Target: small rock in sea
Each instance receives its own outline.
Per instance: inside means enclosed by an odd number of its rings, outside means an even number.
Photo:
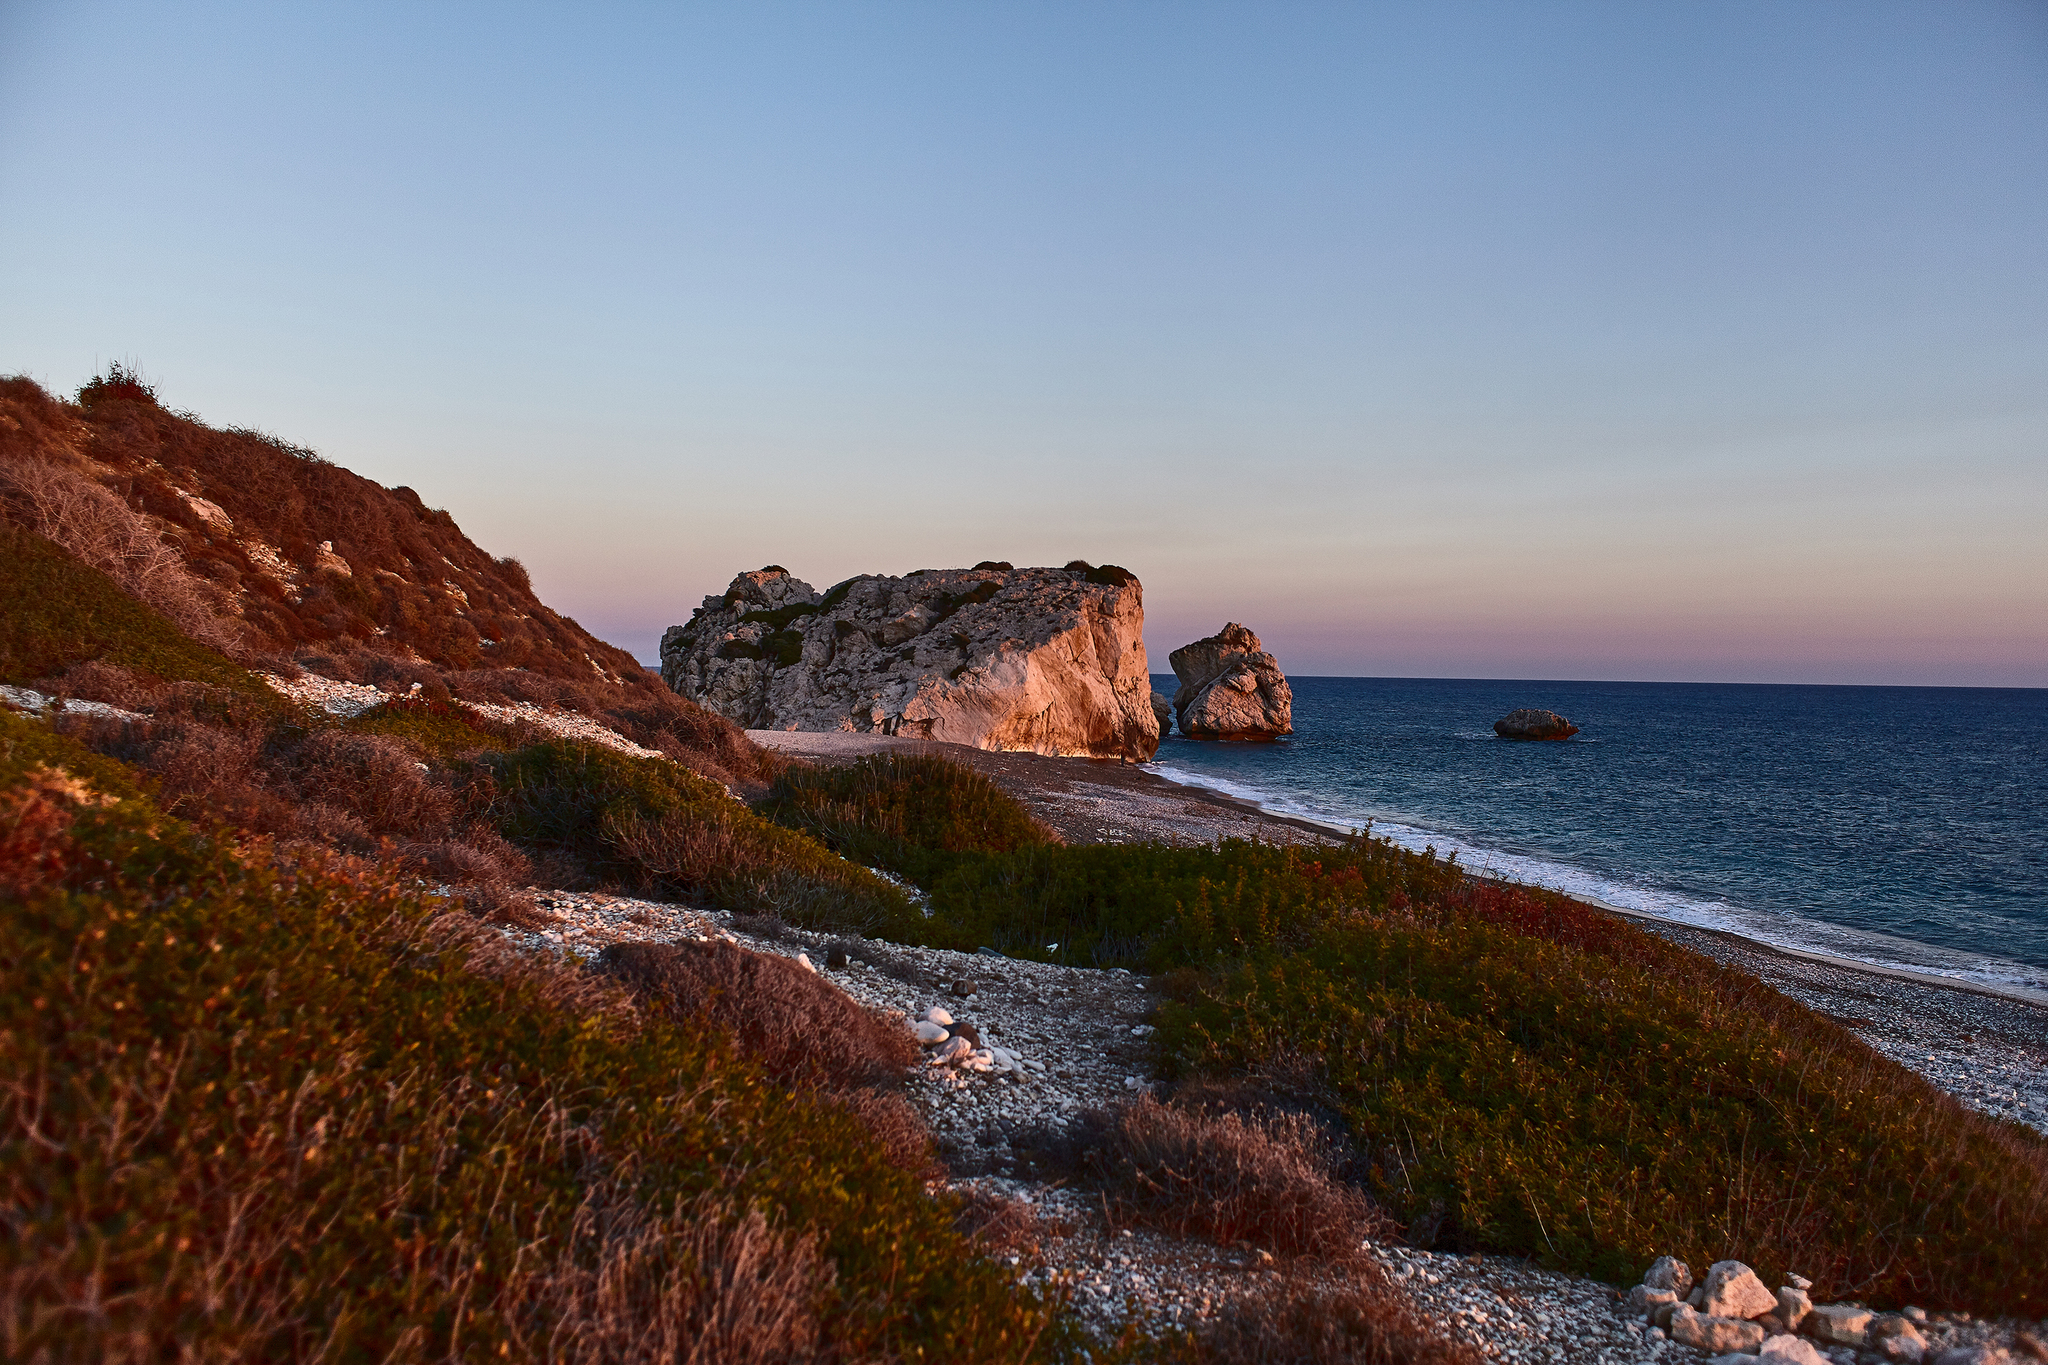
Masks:
[[[937,1025],[949,1027],[955,1022],[953,1016],[944,1008],[935,1004],[928,1009],[922,1017],[926,1020]]]
[[[1568,720],[1554,712],[1532,708],[1520,708],[1494,723],[1494,731],[1498,737],[1519,740],[1564,740],[1579,732],[1579,728]]]
[[[816,973],[818,969],[805,952],[800,952],[795,959],[798,965],[811,972]]]
[[[951,989],[955,996],[964,999],[975,994],[977,989],[971,980],[963,978],[953,982]]]
[[[849,957],[843,948],[833,947],[828,951],[827,960],[827,967],[836,970],[843,969],[849,965]]]
[[[1203,740],[1248,741],[1271,740],[1291,733],[1291,687],[1271,653],[1265,652],[1257,636],[1241,624],[1229,623],[1219,633],[1173,651],[1168,659],[1180,683],[1171,705],[1182,735]]]
[[[920,1044],[930,1046],[945,1042],[950,1035],[947,1029],[930,1020],[917,1021],[914,1031]]]
[[[1749,1320],[1773,1311],[1777,1306],[1777,1299],[1745,1263],[1729,1260],[1712,1264],[1704,1283],[1705,1293],[1698,1309],[1705,1315]]]

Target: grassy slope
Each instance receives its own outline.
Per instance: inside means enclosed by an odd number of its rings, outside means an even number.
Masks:
[[[192,681],[228,689],[269,705],[277,702],[277,695],[232,660],[188,638],[158,613],[125,593],[106,575],[82,563],[39,535],[0,522],[0,581],[7,584],[7,605],[0,617],[0,681],[16,683],[60,673],[68,665],[86,660],[103,660],[149,678],[171,682]]]
[[[790,1233],[810,1229],[838,1271],[823,1310],[828,1343],[846,1358],[1009,1360],[1023,1357],[1041,1316],[951,1232],[946,1213],[846,1120],[768,1082],[704,1035],[632,1014],[545,969],[476,970],[464,939],[435,931],[436,909],[375,872],[334,862],[284,862],[161,817],[114,770],[33,722],[0,716],[0,1074],[7,1098],[0,1140],[11,1236],[0,1244],[0,1315],[9,1356],[189,1353],[222,1358],[305,1358],[325,1343],[335,1359],[540,1358],[562,1257],[594,1264],[603,1242],[576,1214],[596,1197],[612,1219],[653,1217],[706,1190],[763,1210]],[[131,794],[113,805],[51,774],[53,763]]]
[[[921,869],[937,915],[930,938],[993,944],[1015,955],[1154,970],[1175,1000],[1161,1012],[1160,1061],[1170,1074],[1284,1072],[1306,1056],[1370,1165],[1376,1193],[1422,1243],[1506,1251],[1625,1282],[1667,1252],[1699,1264],[1736,1256],[1769,1275],[1793,1269],[1817,1281],[1817,1295],[2042,1315],[2048,1298],[2048,1145],[2026,1128],[1978,1116],[1825,1019],[1754,980],[1625,923],[1559,897],[1469,880],[1452,864],[1370,840],[1312,853],[1233,840],[1215,848],[1013,845],[973,852],[978,828],[1004,826],[974,804],[957,823],[870,770],[814,780],[837,793],[830,802],[784,798],[777,807],[842,847],[884,849],[906,833],[947,857],[896,855],[899,866]],[[916,785],[927,776],[906,769],[893,780]]]

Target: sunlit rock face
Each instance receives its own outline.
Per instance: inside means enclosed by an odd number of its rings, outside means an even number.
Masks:
[[[1269,741],[1291,733],[1291,687],[1272,655],[1265,651],[1257,636],[1241,624],[1229,623],[1219,633],[1173,651],[1169,659],[1180,684],[1172,704],[1181,733],[1191,738],[1230,741]]]
[[[688,623],[668,629],[661,644],[662,678],[677,692],[752,729],[873,731],[993,749],[1067,756],[1148,758],[1159,743],[1143,639],[1142,587],[1135,576],[1113,566],[1094,568],[1078,562],[1065,568],[1017,568],[995,562],[959,570],[925,570],[899,577],[866,574],[819,593],[778,566],[736,576],[723,596],[707,597]]]

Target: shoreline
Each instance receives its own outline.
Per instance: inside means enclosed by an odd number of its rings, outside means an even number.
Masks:
[[[1727,929],[1709,928],[1580,896],[1571,897],[1743,971],[1842,1024],[1873,1048],[1919,1074],[1974,1109],[2048,1133],[2048,993],[2001,987],[1764,943]],[[878,753],[931,753],[951,758],[988,776],[1068,842],[1201,842],[1251,835],[1293,843],[1335,842],[1351,832],[1302,817],[1274,814],[1241,797],[1158,775],[1143,765],[979,750],[953,744],[857,732],[748,731],[748,738],[785,754],[831,763]],[[1510,878],[1467,870],[1469,874],[1521,886]]]

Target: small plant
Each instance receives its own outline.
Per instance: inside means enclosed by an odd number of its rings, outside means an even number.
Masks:
[[[80,406],[90,408],[107,401],[139,403],[154,407],[159,405],[155,389],[143,381],[139,373],[116,361],[109,364],[104,374],[94,377],[78,389],[77,400]]]
[[[1336,1178],[1340,1155],[1329,1133],[1305,1115],[1275,1110],[1249,1116],[1141,1098],[1116,1112],[1089,1162],[1117,1216],[1184,1236],[1197,1235],[1222,1243],[1249,1242],[1281,1255],[1344,1259],[1356,1254],[1367,1237],[1387,1234],[1392,1224],[1363,1193]]]

